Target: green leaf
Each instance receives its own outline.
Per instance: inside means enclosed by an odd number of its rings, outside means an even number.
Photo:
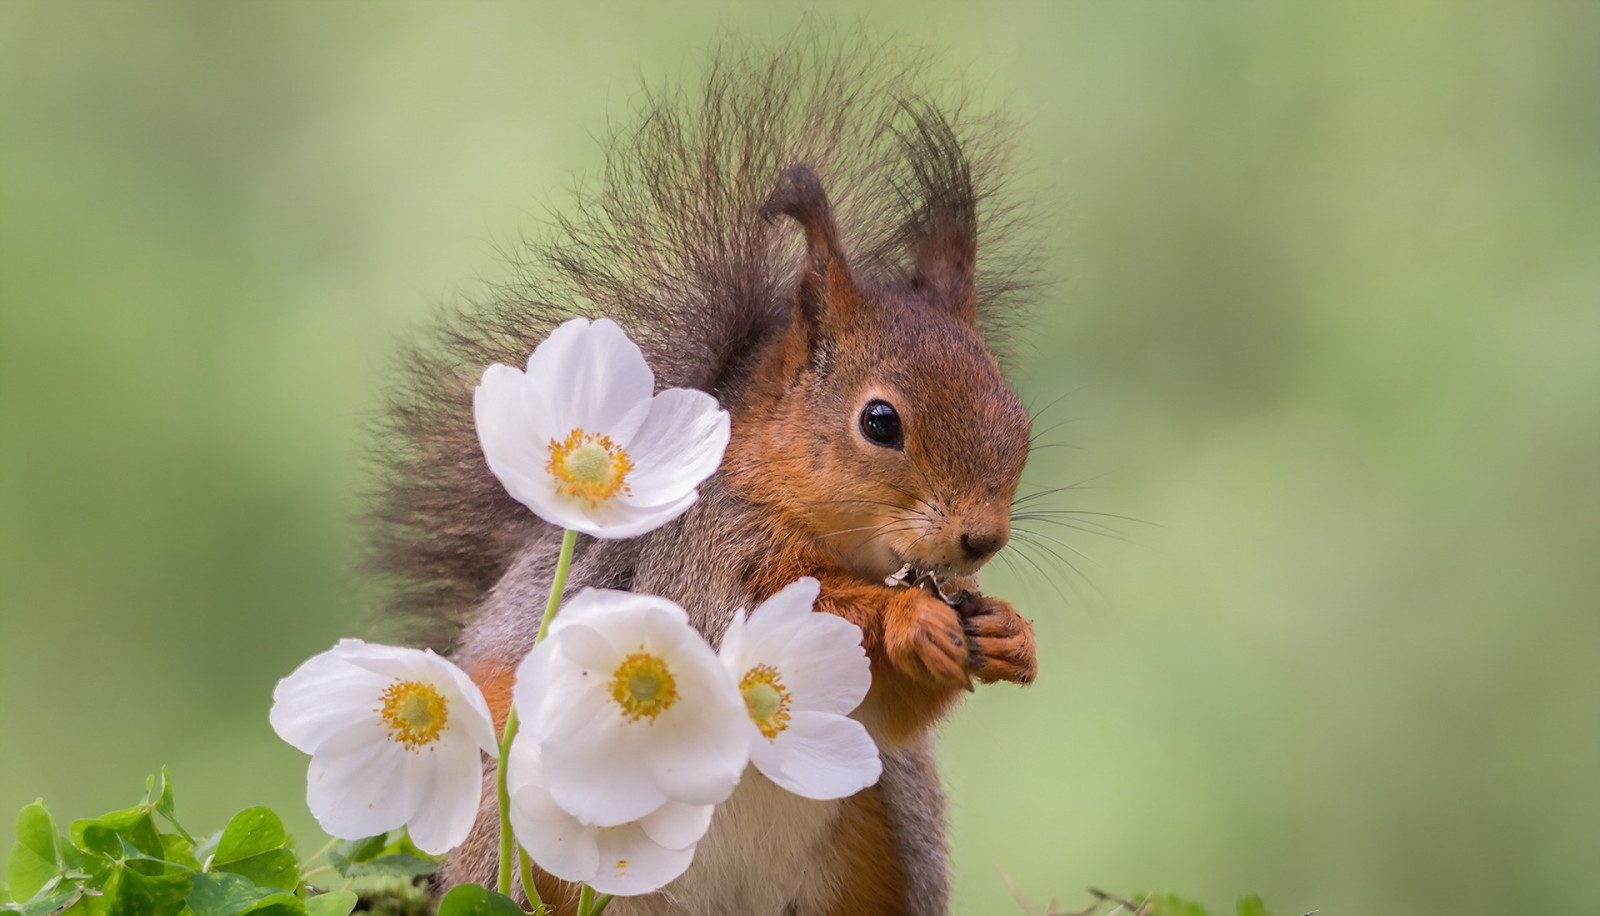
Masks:
[[[1149,899],[1151,916],[1210,916],[1205,908],[1200,905],[1171,894],[1165,895],[1152,895]],[[1259,896],[1251,895],[1239,899],[1236,908],[1237,916],[1270,916]],[[1144,900],[1144,896],[1136,895],[1129,899],[1136,901]]]
[[[281,820],[271,809],[259,806],[244,809],[233,816],[221,835],[214,856],[216,862],[234,862],[286,846],[288,837]]]
[[[169,862],[190,870],[199,871],[201,866],[192,844],[188,838],[176,834],[162,833],[160,837],[163,848],[163,858]]]
[[[385,855],[365,862],[351,862],[337,852],[330,852],[329,862],[345,877],[367,877],[382,876],[410,878],[434,874],[440,868],[440,863],[431,859],[402,854]]]
[[[476,884],[461,884],[450,890],[439,903],[437,916],[527,916],[520,906],[510,898]]]
[[[385,833],[363,839],[343,842],[336,847],[334,852],[343,856],[348,862],[366,862],[380,855],[388,844],[388,834]]]
[[[101,913],[116,916],[178,916],[191,884],[188,874],[146,874],[121,861],[110,861],[97,871],[84,887],[85,894],[71,909],[73,916],[96,916]]]
[[[1200,905],[1183,899],[1175,895],[1152,895],[1149,900],[1151,916],[1209,916],[1206,910]],[[1134,901],[1142,901],[1146,898],[1140,894],[1129,898]]]
[[[22,916],[44,916],[66,908],[77,902],[86,891],[80,883],[56,880],[49,884],[31,899],[25,902],[6,904],[0,911],[22,914]]]
[[[1250,895],[1237,900],[1237,916],[1270,916],[1259,896]]]
[[[16,841],[8,859],[6,876],[10,894],[19,900],[26,901],[33,897],[53,878],[62,874],[65,870],[59,836],[52,820],[42,801],[38,800],[19,811],[15,829]]]
[[[358,896],[352,891],[333,891],[309,897],[304,902],[308,916],[348,916],[354,909],[358,902]]]
[[[345,877],[391,876],[408,878],[434,874],[440,866],[439,860],[417,849],[404,830],[341,844],[329,852],[329,862]]]
[[[75,821],[71,826],[71,836],[74,843],[84,850],[115,859],[125,857],[124,843],[145,855],[159,858],[163,852],[161,840],[152,815],[153,808],[147,804],[112,812],[100,817]]]
[[[184,900],[197,916],[235,916],[246,913],[254,913],[260,916],[307,916],[306,904],[293,894],[280,890],[259,887],[242,876],[226,872],[199,873],[193,878],[192,887]]]
[[[166,819],[183,839],[187,841],[191,849],[195,844],[195,838],[176,820],[173,796],[172,785],[167,768],[163,766],[160,776],[161,791],[157,795],[154,804],[154,809]],[[147,804],[149,800],[149,794],[147,790]]]
[[[210,862],[210,869],[241,875],[258,885],[292,891],[298,886],[300,878],[298,859],[288,841],[281,819],[270,808],[252,807],[239,812],[228,822]]]

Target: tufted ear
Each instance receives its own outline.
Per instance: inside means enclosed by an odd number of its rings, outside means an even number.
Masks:
[[[903,194],[918,203],[900,232],[911,259],[909,285],[931,305],[951,311],[957,318],[973,326],[978,322],[974,280],[978,236],[977,199],[970,166],[952,129],[936,110],[906,107],[911,125],[901,133],[910,165],[909,186],[902,186]]]
[[[806,259],[796,290],[795,307],[799,323],[805,327],[814,348],[827,331],[844,323],[861,305],[843,253],[827,196],[817,175],[806,164],[791,166],[782,175],[774,191],[759,211],[761,216],[770,220],[786,214],[800,224],[806,241]]]

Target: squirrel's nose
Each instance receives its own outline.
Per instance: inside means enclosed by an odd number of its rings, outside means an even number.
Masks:
[[[990,556],[1002,548],[1008,540],[1007,533],[1003,531],[992,531],[990,532],[969,532],[962,535],[961,544],[970,559],[975,560]]]

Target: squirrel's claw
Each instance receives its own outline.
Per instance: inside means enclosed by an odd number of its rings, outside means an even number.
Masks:
[[[971,596],[958,607],[964,630],[971,648],[967,663],[972,675],[984,684],[1005,681],[1026,685],[1034,680],[1037,670],[1032,623],[1019,614],[1011,604],[1002,600],[983,596]]]
[[[898,612],[885,622],[885,646],[891,662],[897,668],[931,685],[946,688],[965,688],[970,686],[971,675],[966,661],[970,640],[956,611],[934,596],[920,590],[907,590],[898,602]]]

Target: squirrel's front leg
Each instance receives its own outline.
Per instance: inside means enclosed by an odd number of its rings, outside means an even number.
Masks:
[[[864,648],[872,665],[873,684],[863,707],[863,720],[886,740],[896,744],[915,737],[937,723],[963,691],[971,690],[973,678],[985,682],[1005,680],[1028,684],[1035,674],[1032,627],[1008,602],[986,597],[971,597],[954,608],[922,588],[869,585],[840,578],[824,581],[818,609],[834,613],[862,627]]]
[[[1031,683],[1036,675],[1037,667],[1032,624],[1008,602],[991,597],[971,595],[957,605],[955,610],[962,621],[970,650],[967,661],[971,674],[983,683],[1006,681],[1024,685]]]

